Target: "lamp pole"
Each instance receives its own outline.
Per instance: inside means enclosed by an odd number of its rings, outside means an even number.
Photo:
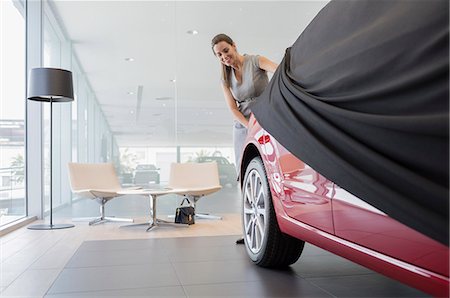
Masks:
[[[52,186],[53,186],[52,179],[52,161],[53,157],[52,152],[52,143],[53,145],[52,138],[53,135],[52,130],[53,132],[52,125],[53,112],[52,109],[53,101],[53,97],[50,97],[50,142],[49,146],[50,156],[49,164],[50,178],[50,197],[49,195],[50,203],[50,227],[53,227],[52,214],[52,195],[53,191]]]

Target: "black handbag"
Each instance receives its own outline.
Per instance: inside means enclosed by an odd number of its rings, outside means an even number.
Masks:
[[[190,206],[191,205],[186,206],[182,206],[186,200],[188,204],[190,204],[190,201],[186,198],[184,198],[180,205],[176,210],[175,219],[175,223],[186,224],[191,225],[195,223],[195,211],[194,207]]]

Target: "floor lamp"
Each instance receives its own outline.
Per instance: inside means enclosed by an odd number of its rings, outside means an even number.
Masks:
[[[41,224],[29,226],[28,229],[37,230],[46,230],[72,228],[74,224],[53,224],[52,207],[52,157],[52,106],[54,102],[69,102],[74,100],[73,92],[72,73],[67,70],[52,68],[35,68],[31,70],[29,78],[28,99],[31,100],[50,103],[50,224]]]

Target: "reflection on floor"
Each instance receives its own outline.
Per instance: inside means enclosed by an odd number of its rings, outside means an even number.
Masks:
[[[244,246],[233,243],[241,234],[239,191],[232,188],[226,188],[220,192],[200,200],[197,207],[202,211],[223,215],[223,220],[199,220],[191,227],[160,227],[147,233],[144,226],[120,227],[121,223],[108,223],[90,227],[86,222],[77,222],[75,228],[63,230],[45,231],[34,231],[23,228],[0,238],[0,286],[1,296],[56,297],[102,296],[191,297],[230,297],[234,296],[253,297],[422,297],[427,295],[311,245],[307,245],[302,258],[287,271],[276,271],[264,269],[252,265],[246,256]],[[136,218],[138,222],[146,222],[149,218],[149,200],[141,197],[123,197],[112,200],[107,207],[107,215]],[[70,207],[55,211],[54,223],[71,222],[71,217],[97,216],[98,204],[88,200],[79,200]],[[180,199],[168,196],[158,199],[158,213],[161,218],[173,213]]]

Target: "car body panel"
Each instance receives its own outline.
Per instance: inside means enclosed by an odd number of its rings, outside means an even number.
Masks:
[[[278,189],[282,189],[283,194],[282,199],[282,203],[286,213],[290,217],[303,222],[330,233],[334,233],[332,217],[331,199],[333,186],[331,182],[300,160],[287,151],[284,147],[277,143],[270,135],[266,134],[265,141],[267,147],[269,144],[273,147],[278,160],[278,165],[273,162],[270,171],[275,176],[280,176]]]
[[[382,212],[346,191],[316,172],[312,168],[293,156],[269,134],[263,130],[252,115],[249,124],[248,135],[241,162],[240,177],[242,182],[246,166],[254,156],[258,156],[262,158],[270,187],[274,207],[279,227],[282,232],[315,245],[381,273],[436,296],[448,296],[449,286],[448,247],[437,242],[387,216]]]
[[[334,185],[335,189],[333,199],[333,215],[336,235],[342,238],[384,253],[391,256],[397,256],[400,260],[417,265],[444,275],[449,272],[449,256],[447,247],[410,228],[395,220],[336,185]]]

